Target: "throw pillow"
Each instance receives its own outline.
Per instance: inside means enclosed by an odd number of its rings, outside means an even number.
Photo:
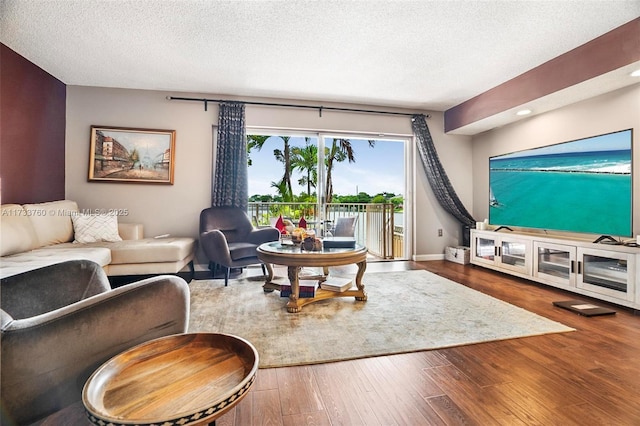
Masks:
[[[102,215],[92,215],[78,214],[72,216],[73,225],[75,238],[74,243],[88,243],[104,241],[110,242],[123,241],[118,232],[117,216],[104,214]]]

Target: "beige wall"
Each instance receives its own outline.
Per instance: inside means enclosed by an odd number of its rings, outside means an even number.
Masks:
[[[211,95],[170,93],[149,91],[67,86],[66,162],[66,197],[77,201],[81,209],[127,209],[129,214],[122,221],[144,223],[146,236],[166,234],[197,237],[199,212],[209,205],[212,168],[212,126],[217,123],[217,104],[210,104],[206,113],[201,102],[167,101],[167,95],[188,97],[231,98]],[[92,182],[87,182],[90,125],[115,126],[176,130],[175,185],[159,185]],[[390,135],[412,135],[410,118],[402,116],[390,116],[324,111],[320,118],[317,110],[278,108],[248,105],[246,109],[247,127],[372,133]],[[408,189],[415,202],[415,224],[414,253],[417,259],[441,258],[445,246],[459,243],[460,226],[436,204],[421,167],[418,163],[414,169],[418,171],[416,179],[411,178]],[[473,188],[470,166],[472,160],[471,137],[443,135],[443,114],[432,113],[428,123],[441,159],[454,186],[468,209],[472,211]],[[300,104],[300,101],[275,100],[275,102]],[[367,109],[376,109],[369,106],[339,105]],[[437,237],[437,229],[444,229],[444,237]]]
[[[562,108],[523,120],[501,128],[482,133],[473,137],[473,213],[476,218],[485,219],[488,215],[488,196],[489,192],[488,161],[490,156],[597,135],[630,128],[634,128],[634,145],[633,150],[635,169],[633,185],[634,191],[634,234],[640,233],[640,173],[637,169],[640,162],[640,83],[625,88]]]

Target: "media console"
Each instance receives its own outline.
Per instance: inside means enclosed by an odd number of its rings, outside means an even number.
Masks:
[[[640,310],[640,267],[640,248],[621,245],[608,245],[595,243],[590,241],[543,235],[532,233],[509,232],[489,230],[471,230],[471,263],[576,293]]]

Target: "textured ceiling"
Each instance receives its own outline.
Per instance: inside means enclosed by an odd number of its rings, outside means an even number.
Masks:
[[[456,105],[640,16],[640,1],[514,1],[212,1],[178,0],[134,1],[120,0],[0,0],[0,34],[1,42],[68,85],[112,87],[223,95],[342,102],[413,109],[444,110]]]

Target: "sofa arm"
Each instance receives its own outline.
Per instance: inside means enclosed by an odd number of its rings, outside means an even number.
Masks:
[[[144,238],[143,231],[143,225],[134,223],[118,223],[118,232],[120,236],[123,240],[136,240]]]
[[[184,280],[175,276],[157,276],[99,294],[49,313],[30,318],[3,322],[1,349],[2,369],[1,385],[2,407],[17,424],[30,423],[50,414],[80,399],[83,385],[92,372],[105,361],[127,349],[149,340],[167,335],[186,332],[188,324],[190,303],[188,286]]]

